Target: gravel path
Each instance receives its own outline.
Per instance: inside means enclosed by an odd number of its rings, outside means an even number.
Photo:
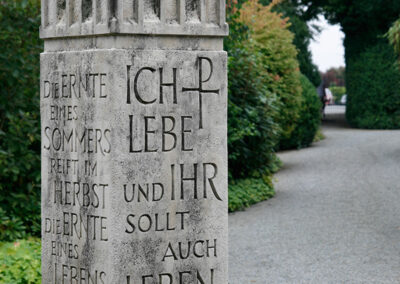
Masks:
[[[230,214],[229,219],[230,257],[229,262],[230,284],[269,283],[400,283],[400,131],[374,131],[350,129],[345,124],[341,115],[329,113],[323,127],[326,139],[309,148],[298,151],[289,151],[278,154],[284,163],[284,168],[275,176],[277,196],[272,199],[258,204],[242,212]]]

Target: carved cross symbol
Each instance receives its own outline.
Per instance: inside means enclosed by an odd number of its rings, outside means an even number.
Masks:
[[[218,89],[211,90],[207,90],[203,89],[203,83],[205,83],[209,81],[210,80],[213,73],[213,64],[210,58],[206,57],[200,57],[199,55],[198,59],[199,69],[199,87],[197,88],[188,88],[182,87],[182,92],[190,91],[194,91],[198,92],[199,98],[199,129],[203,129],[203,121],[202,104],[202,100],[203,96],[201,95],[208,93],[213,93],[218,95],[220,90]],[[207,79],[203,79],[203,72],[202,68],[203,64],[203,61],[207,61],[209,63],[210,67],[210,73]]]

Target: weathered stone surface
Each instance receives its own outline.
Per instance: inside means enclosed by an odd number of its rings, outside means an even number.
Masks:
[[[43,283],[227,283],[227,140],[226,117],[227,100],[226,55],[222,50],[222,38],[150,37],[143,35],[117,36],[49,39],[45,41],[45,51],[41,56],[42,178],[42,265]]]
[[[165,35],[187,35],[210,36],[223,36],[227,34],[229,28],[225,22],[225,0],[79,0],[42,0],[42,23],[40,31],[42,38],[67,37],[110,34],[142,34]]]

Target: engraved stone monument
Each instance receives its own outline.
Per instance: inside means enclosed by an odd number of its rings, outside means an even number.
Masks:
[[[223,38],[229,32],[225,20],[225,2],[221,0],[42,0],[41,37],[45,40],[41,61],[42,193],[42,269],[43,283],[68,283],[183,284],[187,283],[216,284],[228,284],[227,269],[227,85],[226,54],[223,50]]]

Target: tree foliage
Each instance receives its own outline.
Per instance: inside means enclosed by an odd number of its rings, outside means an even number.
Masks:
[[[313,63],[312,56],[309,46],[314,35],[312,30],[318,31],[318,27],[309,25],[308,22],[314,17],[309,17],[304,14],[304,6],[299,1],[285,0],[274,6],[273,10],[282,13],[284,16],[289,18],[290,25],[289,29],[294,35],[293,43],[296,47],[298,51],[297,58],[300,70],[317,88],[321,82],[321,78],[317,66]],[[267,5],[271,3],[271,0],[260,0],[261,4]]]
[[[357,56],[363,52],[368,48],[382,42],[382,35],[386,33],[390,26],[398,17],[400,13],[400,1],[394,0],[326,0],[313,0],[313,2],[323,8],[325,15],[331,23],[336,23],[340,24],[345,34],[344,44],[346,53],[346,64],[352,58]]]
[[[325,87],[338,86],[345,86],[345,69],[344,67],[340,67],[336,68],[334,67],[327,70],[327,71],[322,74],[322,78]]]

